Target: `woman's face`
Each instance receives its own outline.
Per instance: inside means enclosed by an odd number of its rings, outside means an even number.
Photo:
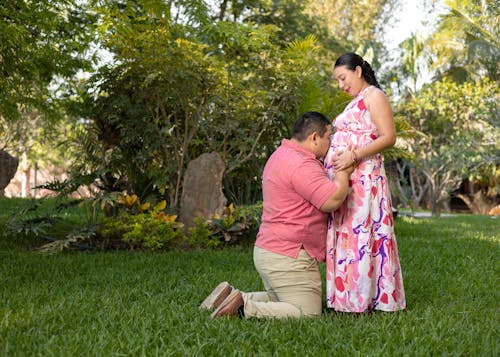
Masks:
[[[345,66],[339,66],[335,67],[333,72],[336,79],[341,89],[351,96],[356,96],[361,90],[365,82],[362,76],[362,72],[361,67],[357,66],[355,70],[351,70]]]

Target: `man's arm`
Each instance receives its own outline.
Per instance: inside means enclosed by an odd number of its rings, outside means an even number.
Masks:
[[[349,177],[353,170],[353,166],[351,168],[344,170],[336,172],[334,178],[333,182],[336,184],[336,188],[331,196],[327,200],[319,209],[323,212],[330,212],[335,210],[342,204],[346,197],[349,191]]]

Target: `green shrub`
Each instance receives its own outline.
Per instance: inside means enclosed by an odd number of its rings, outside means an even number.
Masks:
[[[194,218],[194,226],[189,228],[186,236],[183,230],[183,224],[176,221],[177,215],[168,215],[164,212],[165,206],[165,200],[153,207],[142,203],[134,196],[127,196],[120,200],[124,207],[117,216],[103,218],[101,232],[102,240],[115,247],[118,240],[126,243],[130,249],[169,250],[180,246],[186,243],[192,248],[214,248],[226,244],[240,243],[247,238],[254,238],[256,229],[258,229],[262,207],[260,203],[253,206],[244,206],[236,208],[231,204],[227,207],[222,215],[217,215],[207,220],[200,218]]]
[[[166,202],[162,201],[152,208],[149,203],[140,203],[135,195],[130,196],[126,195],[121,201],[126,208],[116,216],[107,217],[102,220],[102,224],[101,235],[104,241],[112,242],[118,239],[128,244],[130,249],[168,250],[176,247],[186,241],[182,223],[176,222],[177,215],[169,215],[165,214]]]
[[[244,220],[248,227],[248,233],[255,235],[259,228],[261,222],[262,210],[262,203],[261,201],[251,205],[237,206],[234,212],[235,219],[238,221]]]
[[[124,234],[122,240],[132,245],[141,245],[151,250],[157,250],[165,248],[171,248],[182,241],[185,238],[182,230],[175,227],[174,224],[161,221],[160,219],[143,214],[132,216],[134,218],[130,225],[131,230]]]
[[[193,218],[194,226],[188,229],[188,242],[191,247],[206,248],[213,248],[219,246],[221,243],[220,239],[212,234],[214,233],[209,229],[209,224],[205,219],[201,218]]]
[[[230,244],[242,244],[253,243],[259,226],[262,207],[261,203],[249,206],[235,206],[231,204],[227,207],[222,215],[217,215],[209,219],[195,218],[193,227],[185,231],[182,223],[177,222],[177,216],[168,214],[165,200],[154,205],[148,202],[143,202],[135,195],[126,195],[116,192],[101,196],[92,200],[81,201],[58,198],[16,201],[1,215],[4,227],[2,236],[12,238],[29,238],[39,251],[46,253],[55,253],[66,250],[84,249],[97,250],[126,250],[141,249],[158,251],[179,248],[215,248]]]
[[[3,234],[5,236],[10,236],[22,238],[28,238],[39,237],[47,234],[47,229],[61,219],[55,215],[55,210],[50,210],[50,212],[41,212],[40,207],[45,203],[44,199],[37,200],[33,199],[23,201],[22,207],[17,207],[10,212]]]

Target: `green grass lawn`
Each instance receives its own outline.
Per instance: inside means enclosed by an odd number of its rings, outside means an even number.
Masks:
[[[121,356],[224,356],[228,355],[331,356],[499,356],[499,275],[500,220],[484,216],[465,215],[438,219],[397,218],[396,229],[408,306],[406,311],[359,316],[330,312],[317,319],[285,320],[248,320],[228,317],[212,320],[209,312],[198,311],[198,305],[220,281],[226,280],[243,290],[260,290],[263,284],[253,266],[251,247],[234,247],[218,250],[160,253],[132,252],[75,252],[49,256],[38,254],[29,248],[31,244],[21,244],[4,238],[0,245],[0,356],[72,356],[76,355]],[[0,201],[0,218],[6,212]]]

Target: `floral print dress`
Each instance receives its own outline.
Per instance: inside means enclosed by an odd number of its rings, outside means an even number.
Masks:
[[[351,176],[348,197],[338,209],[330,215],[328,226],[326,264],[327,296],[327,307],[344,312],[362,312],[374,309],[386,311],[394,311],[406,308],[405,296],[395,234],[391,199],[383,162],[380,153],[371,157],[363,158],[355,169]],[[375,87],[370,86],[357,95],[334,121],[334,132],[329,150],[325,159],[325,165],[330,180],[334,175],[333,160],[338,150],[345,150],[349,144],[354,148],[364,147],[378,137],[378,132],[364,103],[363,97],[369,90],[380,90]]]

